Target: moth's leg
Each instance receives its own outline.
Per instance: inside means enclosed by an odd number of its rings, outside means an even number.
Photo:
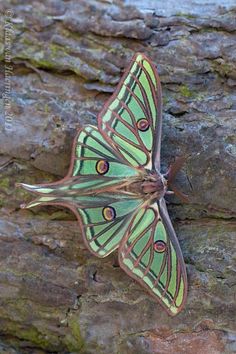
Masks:
[[[167,191],[166,194],[175,194],[182,202],[187,203],[189,202],[189,200],[188,196],[180,191],[171,183],[170,186],[172,189],[172,191]]]

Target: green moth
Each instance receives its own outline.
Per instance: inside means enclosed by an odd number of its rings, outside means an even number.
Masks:
[[[182,309],[185,303],[187,294],[187,278],[185,265],[179,244],[168,214],[164,197],[166,193],[170,193],[167,188],[178,168],[169,169],[168,174],[160,174],[160,157],[162,118],[162,105],[160,81],[156,69],[153,64],[145,55],[138,53],[133,58],[114,93],[107,102],[98,116],[98,127],[87,125],[79,130],[74,141],[70,168],[66,177],[55,183],[35,185],[19,184],[24,188],[37,194],[37,199],[21,207],[28,208],[43,204],[60,205],[70,208],[77,216],[83,235],[85,243],[90,251],[98,257],[105,257],[118,248],[119,262],[122,269],[141,284],[167,311],[172,316],[178,314]]]

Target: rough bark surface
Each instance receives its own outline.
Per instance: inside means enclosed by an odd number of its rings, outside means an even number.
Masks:
[[[235,97],[236,75],[236,8],[231,7],[233,1],[221,1],[222,8],[205,0],[176,6],[176,1],[136,1],[125,2],[85,0],[75,1],[6,1],[0,3],[1,25],[0,57],[1,61],[1,91],[7,90],[4,84],[4,57],[7,45],[10,50],[13,69],[11,80],[11,106],[12,120],[5,120],[3,98],[0,114],[0,213],[0,351],[10,353],[108,353],[133,354],[159,353],[216,354],[236,352],[235,303],[235,218],[235,122],[236,104]],[[28,202],[33,197],[24,191],[15,188],[15,182],[38,183],[53,181],[66,174],[69,164],[72,139],[78,127],[86,123],[96,124],[96,115],[117,84],[124,68],[137,50],[146,53],[156,64],[161,78],[164,102],[162,156],[163,172],[176,155],[189,157],[175,184],[190,197],[190,204],[183,204],[175,197],[170,199],[169,210],[180,241],[188,271],[189,293],[185,310],[175,318],[171,318],[134,282],[117,265],[116,254],[104,259],[95,258],[85,249],[75,217],[67,210],[61,208],[45,207],[24,211],[19,208],[21,202]],[[10,44],[6,43],[9,25],[6,12],[10,8],[14,13],[11,23],[14,33]]]

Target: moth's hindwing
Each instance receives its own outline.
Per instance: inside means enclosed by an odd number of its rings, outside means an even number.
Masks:
[[[90,250],[96,255],[100,257],[105,257],[118,247],[127,230],[134,211],[138,209],[143,202],[142,199],[131,198],[118,195],[100,195],[96,197],[91,197],[90,201],[91,205],[81,206],[78,210],[82,223],[82,229],[85,242]],[[86,205],[85,201],[81,204]]]
[[[178,247],[177,241],[172,241],[160,217],[157,204],[156,203],[150,206],[142,207],[131,221],[127,234],[119,249],[119,259],[121,267],[132,277],[134,278],[152,294],[171,315],[176,315],[183,307],[186,297],[187,286],[185,265],[177,253]]]

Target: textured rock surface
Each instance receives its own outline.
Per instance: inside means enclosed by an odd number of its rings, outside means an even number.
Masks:
[[[7,35],[6,9],[11,9],[14,13],[11,25],[14,30],[11,49],[11,64],[14,68],[11,78],[11,120],[4,119],[4,101],[0,113],[0,214],[0,320],[1,352],[14,353],[76,352],[87,353],[192,353],[211,354],[232,353],[236,351],[235,312],[235,218],[235,146],[236,26],[236,9],[231,7],[232,1],[221,2],[225,7],[218,8],[215,4],[203,1],[175,8],[170,0],[158,3],[151,1],[126,1],[126,6],[122,2],[102,1],[63,1],[1,2],[1,33]],[[175,155],[188,155],[188,160],[176,183],[180,189],[189,194],[190,203],[184,206],[176,197],[170,200],[169,209],[177,231],[187,266],[189,282],[188,302],[184,311],[175,318],[171,318],[135,283],[117,267],[116,254],[101,260],[89,254],[83,245],[79,228],[74,216],[67,210],[45,207],[27,211],[20,210],[19,203],[32,199],[29,194],[14,187],[15,182],[37,183],[55,180],[66,173],[69,162],[72,139],[78,127],[86,123],[96,124],[96,115],[118,82],[122,72],[135,51],[143,51],[152,58],[157,65],[163,86],[164,108],[164,122],[162,151],[163,171]],[[4,44],[2,35],[0,46],[1,65],[4,70]],[[6,90],[1,69],[1,91]],[[131,7],[135,2],[140,8]]]

